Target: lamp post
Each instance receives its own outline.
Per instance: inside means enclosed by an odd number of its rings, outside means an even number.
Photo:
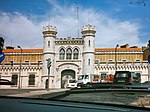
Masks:
[[[18,89],[21,89],[21,82],[22,84],[21,77],[21,73],[22,61],[22,50],[21,46],[17,46],[20,50],[20,54],[21,52],[20,57],[20,63],[19,76],[19,80]]]
[[[117,56],[116,51],[117,53],[117,47],[119,47],[118,43],[115,48],[115,72],[117,69]]]
[[[49,81],[50,74],[50,70],[51,64],[52,63],[51,58],[49,58],[45,61],[47,61],[47,65],[48,73],[48,81],[47,88],[46,88],[49,92],[49,86],[50,82],[49,84],[50,79]]]

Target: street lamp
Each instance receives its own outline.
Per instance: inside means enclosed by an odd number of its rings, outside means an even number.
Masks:
[[[118,43],[115,48],[115,72],[117,69],[117,54],[116,56],[117,47],[119,47]]]
[[[22,50],[21,46],[17,46],[20,50],[21,51],[20,58],[20,63],[19,76],[19,80],[18,89],[21,89],[21,72],[22,60]]]
[[[50,78],[49,80],[50,74],[50,68],[52,63],[51,58],[49,58],[45,61],[47,61],[47,65],[48,73],[48,81],[47,88],[46,88],[49,92],[49,88],[50,82],[49,84]]]

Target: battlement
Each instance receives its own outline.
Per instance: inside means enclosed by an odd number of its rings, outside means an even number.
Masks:
[[[87,25],[82,27],[82,31],[88,30],[92,30],[96,31],[96,30],[95,26],[93,26],[89,24]]]
[[[69,37],[64,37],[66,38],[56,38],[57,41],[64,41],[77,40],[82,40],[82,38]]]
[[[43,32],[46,31],[53,31],[57,32],[57,28],[50,25],[43,27]]]
[[[82,31],[81,32],[83,35],[83,37],[88,36],[94,36],[95,37],[96,30],[95,26],[93,26],[89,24],[87,25],[82,27]]]
[[[43,32],[42,32],[44,36],[44,37],[53,36],[51,37],[56,37],[57,32],[57,28],[49,25],[45,27],[43,27]]]
[[[56,38],[55,44],[56,42],[57,46],[59,43],[60,45],[64,44],[68,45],[68,44],[72,45],[79,44],[77,45],[82,45],[83,43],[83,38],[76,38],[68,37],[66,38]]]

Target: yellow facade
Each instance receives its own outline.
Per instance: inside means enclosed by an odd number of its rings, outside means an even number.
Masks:
[[[146,59],[146,57],[148,54],[148,49],[145,54],[144,52],[143,54],[142,48],[117,48],[116,53],[114,48],[96,48],[95,51],[95,60],[99,60],[101,62],[115,62],[115,55],[116,57],[116,61],[119,62],[124,62],[122,61],[130,62],[134,63],[135,61],[139,61],[141,62]],[[43,49],[23,49],[22,53],[22,57],[21,54],[20,49],[5,49],[4,51],[6,55],[5,60],[1,63],[4,64],[2,63],[7,63],[13,61],[13,63],[19,63],[20,61],[21,56],[22,58],[22,62],[37,63],[43,61]]]
[[[12,62],[11,61],[14,63],[19,63],[21,59],[22,62],[26,62],[27,64],[27,62],[31,63],[35,63],[33,62],[37,63],[43,60],[43,50],[41,49],[23,49],[21,54],[21,50],[17,49],[5,49],[4,51],[6,56],[5,57],[4,61],[2,63]]]
[[[101,62],[108,62],[110,61],[115,62],[115,60],[118,62],[124,62],[122,61],[130,62],[135,63],[133,62],[138,61],[142,62],[143,60],[143,53],[142,48],[118,48],[117,47],[116,52],[114,48],[96,48],[95,51],[95,60],[99,60]]]

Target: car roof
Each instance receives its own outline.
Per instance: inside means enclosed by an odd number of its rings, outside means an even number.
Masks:
[[[116,73],[121,72],[131,72],[129,71],[116,71]]]

